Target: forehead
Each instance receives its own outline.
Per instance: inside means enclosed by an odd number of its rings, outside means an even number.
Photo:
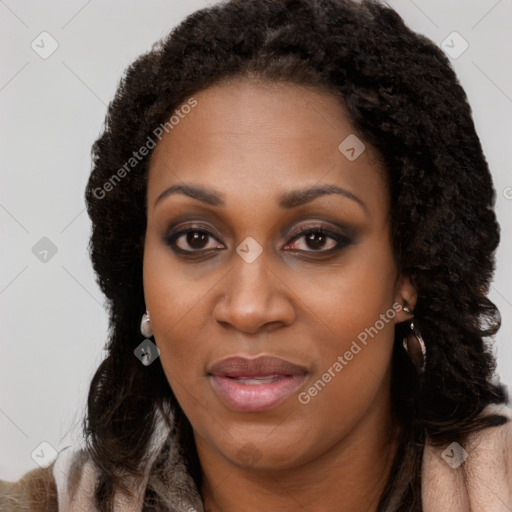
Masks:
[[[302,185],[311,185],[321,182],[336,183],[349,189],[363,191],[368,195],[371,201],[385,202],[385,185],[378,161],[367,146],[357,158],[353,159],[354,152],[345,152],[354,148],[357,155],[364,147],[360,137],[356,136],[340,99],[317,89],[285,83],[265,83],[242,79],[214,86],[193,95],[196,105],[186,111],[158,143],[151,158],[148,182],[148,204],[151,205],[162,190],[179,182],[193,182],[224,191],[227,198],[246,199],[269,198],[273,193]]]

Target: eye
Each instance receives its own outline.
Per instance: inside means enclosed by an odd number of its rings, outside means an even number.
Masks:
[[[165,242],[177,253],[189,255],[195,252],[203,252],[213,250],[217,250],[225,247],[216,243],[207,244],[211,240],[216,240],[212,234],[206,229],[199,227],[192,227],[180,230],[165,237]]]
[[[311,253],[320,253],[323,255],[332,253],[345,247],[351,243],[351,239],[345,235],[337,233],[322,226],[316,226],[303,229],[295,230],[292,234],[292,242],[296,242],[292,246],[292,251],[306,252]],[[297,247],[298,243],[301,239],[305,239],[302,245],[304,248]]]
[[[327,255],[335,252],[351,244],[353,240],[348,236],[331,230],[323,226],[317,226],[319,225],[305,228],[301,227],[293,230],[291,234],[292,238],[290,243],[283,249],[290,252],[315,253],[322,255]],[[199,226],[192,226],[177,231],[168,235],[164,239],[165,243],[171,247],[176,253],[192,257],[194,257],[194,253],[198,256],[214,251],[226,248],[216,239],[221,235],[214,235],[206,228]],[[300,239],[304,239],[303,244],[299,243]]]

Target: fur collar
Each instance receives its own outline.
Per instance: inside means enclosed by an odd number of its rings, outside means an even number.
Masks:
[[[497,413],[508,417],[510,421],[502,426],[489,428],[471,435],[464,447],[467,457],[460,466],[448,462],[455,456],[449,447],[434,447],[427,441],[424,451],[422,473],[422,494],[423,512],[510,512],[512,508],[512,407],[504,405],[488,407],[485,412]],[[93,466],[85,457],[83,449],[68,447],[60,452],[57,461],[50,468],[32,470],[16,483],[0,482],[0,510],[12,512],[56,512],[57,508],[59,512],[96,512],[92,499],[96,476]],[[151,480],[152,486],[166,501],[170,512],[205,512],[200,495],[191,476],[187,472],[176,431],[167,427],[161,416],[151,442],[151,448],[147,463],[148,471],[140,488],[133,488],[135,500],[119,494],[115,499],[115,512],[141,512],[145,488],[148,482],[149,469],[156,460],[165,462],[162,478],[158,481]]]
[[[140,512],[142,508],[144,493],[149,477],[149,470],[157,460],[165,457],[164,470],[159,480],[152,478],[151,483],[153,488],[167,503],[172,511],[187,512],[204,512],[201,497],[193,480],[186,470],[185,461],[178,438],[179,434],[174,427],[169,428],[161,414],[157,415],[157,425],[150,442],[149,452],[145,466],[147,468],[144,480],[140,486],[132,488],[136,499],[132,499],[122,494],[116,494],[114,510],[122,512]],[[85,459],[83,449],[75,449],[69,447],[61,453],[54,465],[53,473],[58,491],[59,512],[96,512],[92,498],[94,493],[95,477],[95,471],[90,461]]]

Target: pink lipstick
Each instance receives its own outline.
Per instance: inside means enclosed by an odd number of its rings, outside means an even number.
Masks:
[[[286,360],[270,356],[261,356],[256,358],[236,357],[229,357],[214,364],[208,371],[212,386],[222,400],[231,408],[238,411],[251,412],[258,412],[270,409],[281,404],[297,390],[303,382],[307,374],[306,368]]]

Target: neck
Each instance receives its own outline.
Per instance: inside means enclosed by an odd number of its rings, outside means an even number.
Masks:
[[[372,410],[334,447],[308,463],[292,469],[275,471],[247,469],[234,465],[224,458],[218,458],[209,453],[201,458],[202,442],[198,446],[203,476],[202,494],[206,512],[233,512],[263,510],[270,512],[295,512],[299,510],[321,510],[325,512],[358,512],[362,511],[375,512],[389,475],[398,446],[397,438],[399,429],[390,412],[391,408],[389,403],[386,409]]]

